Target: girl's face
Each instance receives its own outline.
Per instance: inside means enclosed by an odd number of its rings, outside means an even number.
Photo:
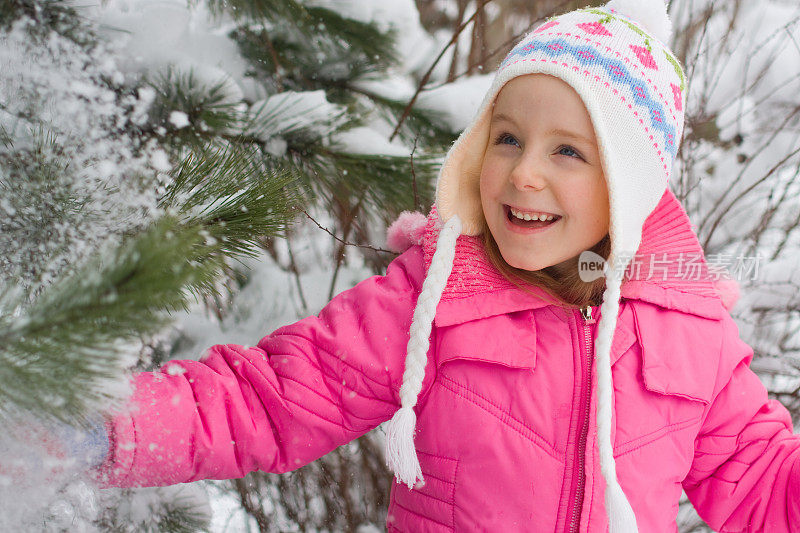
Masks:
[[[532,271],[555,265],[557,269],[570,267],[575,262],[570,261],[599,242],[609,230],[609,207],[608,194],[593,127],[588,113],[579,96],[568,84],[557,78],[542,74],[529,74],[514,78],[503,87],[496,98],[491,120],[490,135],[481,170],[480,191],[483,212],[489,228],[505,261],[513,267]],[[553,221],[534,220],[533,215],[553,215]]]

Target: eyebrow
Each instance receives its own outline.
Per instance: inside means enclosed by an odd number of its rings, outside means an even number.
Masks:
[[[594,141],[586,137],[573,132],[568,131],[560,129],[553,129],[546,133],[552,136],[559,136],[573,139],[584,142],[589,145],[595,145]]]
[[[578,140],[591,145],[596,144],[591,139],[579,134],[558,128],[554,128],[547,132],[546,135],[555,136],[559,136]],[[491,124],[504,121],[516,124],[513,118],[503,113],[498,113],[493,115],[491,122]]]
[[[502,113],[497,113],[492,116],[491,123],[493,124],[497,122],[503,122],[501,121],[512,122],[513,124],[514,120],[511,117]]]

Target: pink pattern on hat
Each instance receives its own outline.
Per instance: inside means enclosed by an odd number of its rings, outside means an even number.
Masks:
[[[682,111],[682,91],[680,87],[676,85],[671,83],[671,88],[673,93],[674,103],[676,110]]]
[[[550,21],[537,28],[534,32],[535,33],[546,30],[550,28],[559,24],[559,22],[557,21]]]
[[[646,67],[651,69],[658,70],[657,65],[650,51],[643,47],[638,46],[634,45],[630,45],[630,47],[634,52],[638,58],[641,63]]]
[[[613,36],[611,32],[602,24],[599,22],[592,22],[588,23],[581,23],[576,25],[589,34],[607,36]]]

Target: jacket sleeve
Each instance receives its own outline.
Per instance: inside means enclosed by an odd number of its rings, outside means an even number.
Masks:
[[[411,319],[424,272],[421,247],[414,246],[390,263],[385,276],[374,276],[337,295],[318,314],[277,330],[260,340],[256,346],[220,345],[212,347],[201,361],[170,361],[157,372],[139,373],[133,380],[133,394],[126,410],[108,423],[112,446],[106,460],[93,474],[102,486],[155,486],[206,479],[239,478],[254,470],[281,472],[297,469],[363,434],[390,418],[399,406],[398,392],[402,377]]]
[[[800,435],[794,435],[791,417],[787,409],[776,400],[768,398],[767,390],[749,366],[753,356],[753,349],[740,339],[737,325],[729,315],[723,319],[723,334],[721,362],[713,399],[706,411],[704,421],[696,440],[692,466],[683,483],[683,488],[699,514],[716,532],[800,532]]]

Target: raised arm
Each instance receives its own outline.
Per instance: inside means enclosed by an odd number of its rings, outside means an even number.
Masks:
[[[732,318],[726,317],[723,324],[724,332],[722,360],[714,399],[708,410],[696,442],[693,464],[683,483],[684,490],[700,516],[717,532],[800,532],[800,435],[794,435],[791,417],[786,408],[776,400],[769,399],[765,387],[749,366],[753,356],[753,349],[739,338],[738,328]]]
[[[158,372],[136,374],[130,408],[110,421],[111,449],[104,464],[96,471],[102,484],[117,486],[154,486],[205,479],[237,478],[255,470],[283,472],[299,468],[388,420],[399,406],[398,390],[402,377],[410,323],[423,275],[422,249],[416,245],[390,263],[385,276],[374,276],[335,297],[319,314],[281,328],[260,340],[256,346],[220,345],[212,347],[202,361],[171,361]]]

